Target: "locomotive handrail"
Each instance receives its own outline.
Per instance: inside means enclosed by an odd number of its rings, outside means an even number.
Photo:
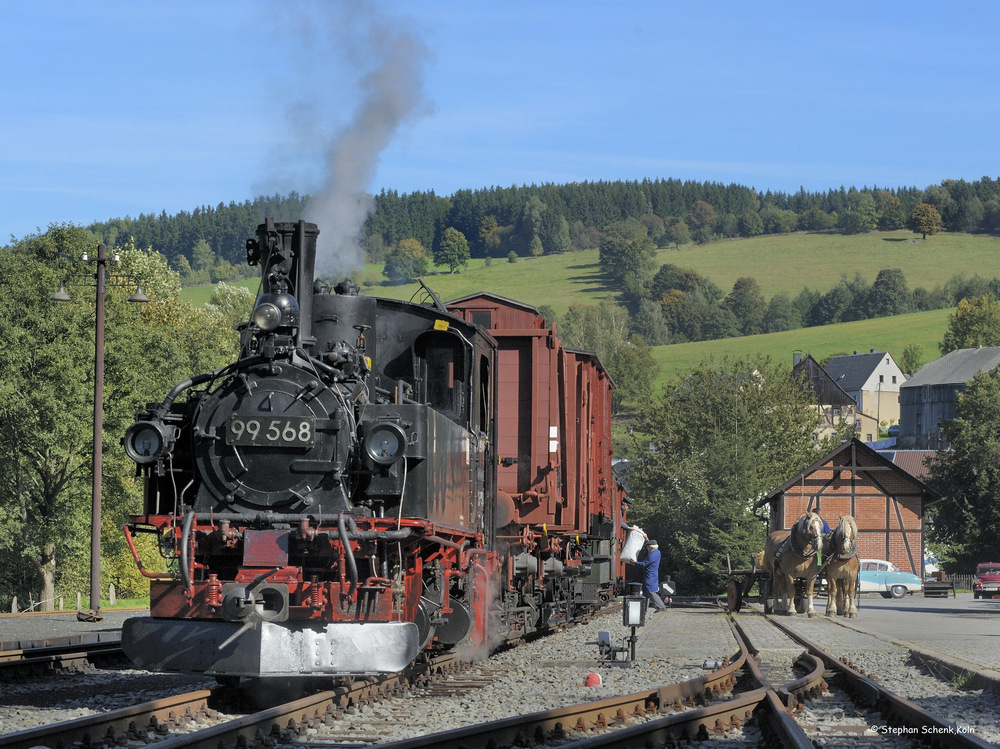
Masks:
[[[140,573],[147,578],[161,580],[174,580],[181,579],[179,574],[175,573],[155,573],[147,571],[142,563],[128,524],[123,525],[123,531],[134,560]]]
[[[247,526],[257,524],[280,523],[290,523],[297,524],[305,518],[318,523],[337,521],[342,513],[332,514],[315,513],[303,514],[281,513],[269,513],[247,514],[210,512],[210,513],[195,513],[196,520],[214,524],[214,521],[225,520]],[[347,518],[349,537],[353,539],[369,540],[373,539],[392,540],[392,541],[405,539],[414,532],[412,528],[404,528],[395,530],[375,531],[377,530],[365,531],[358,529],[352,515],[347,514]]]

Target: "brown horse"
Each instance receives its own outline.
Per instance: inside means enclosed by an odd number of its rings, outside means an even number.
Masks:
[[[815,513],[810,512],[799,517],[790,531],[775,531],[768,535],[766,542],[763,563],[764,570],[772,575],[769,594],[765,596],[765,612],[768,608],[767,599],[773,596],[775,613],[791,614],[791,603],[795,597],[795,581],[801,579],[805,581],[805,592],[807,603],[803,613],[814,616],[813,595],[815,581],[818,570],[817,552],[822,553],[822,519]]]
[[[855,520],[850,514],[842,517],[837,527],[824,544],[824,563],[821,573],[825,575],[828,585],[828,601],[826,611],[826,616],[835,616],[839,615],[857,618],[857,608],[855,600],[855,591],[859,568],[857,550],[858,528]]]

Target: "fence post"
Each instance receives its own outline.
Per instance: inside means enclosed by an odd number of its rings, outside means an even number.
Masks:
[[[109,584],[109,605],[113,607],[116,603],[116,592],[115,587],[113,583]]]
[[[15,595],[12,600],[11,613],[18,613],[18,605],[17,598]]]

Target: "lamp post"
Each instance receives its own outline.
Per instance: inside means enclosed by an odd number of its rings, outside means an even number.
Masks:
[[[132,276],[112,274],[107,271],[106,247],[103,243],[98,245],[97,267],[94,275],[96,291],[95,298],[95,373],[93,423],[93,465],[91,534],[90,613],[93,618],[99,618],[100,606],[100,576],[102,481],[103,459],[102,451],[103,439],[104,363],[105,345],[105,293],[109,282],[131,281],[136,279]],[[133,303],[144,303],[149,301],[136,280],[136,290],[127,300]],[[58,291],[49,298],[53,301],[68,302],[70,298],[66,291],[64,282]],[[85,252],[83,259],[88,260]]]

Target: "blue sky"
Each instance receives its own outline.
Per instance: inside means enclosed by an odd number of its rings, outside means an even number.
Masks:
[[[332,174],[352,174],[348,189],[452,192],[495,185],[652,178],[716,181],[789,192],[850,186],[925,187],[943,180],[1000,177],[1000,54],[995,50],[1000,8],[997,3],[607,2],[467,2],[206,0],[163,3],[0,0],[4,36],[0,56],[0,237],[20,237],[56,222],[86,223],[129,215],[178,211],[294,190],[315,195],[327,188]],[[365,153],[359,164],[345,166],[342,154]],[[371,86],[386,86],[372,100]]]

